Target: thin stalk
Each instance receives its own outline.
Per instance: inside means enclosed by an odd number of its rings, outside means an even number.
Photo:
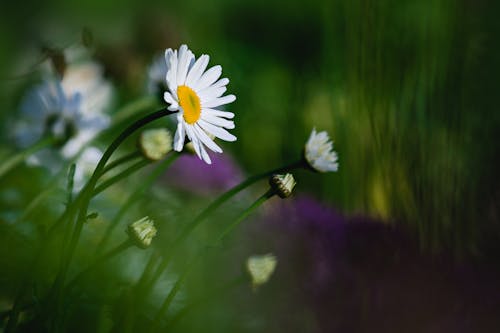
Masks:
[[[166,159],[158,164],[155,168],[149,175],[134,192],[130,195],[108,226],[101,240],[98,245],[96,251],[97,255],[105,246],[111,235],[113,231],[129,208],[130,209],[134,203],[136,203],[141,195],[149,188],[150,188],[155,181],[180,155],[172,152]]]
[[[88,207],[97,182],[103,171],[107,162],[113,153],[121,144],[127,138],[137,130],[151,122],[168,115],[172,114],[173,112],[164,109],[150,114],[138,120],[125,129],[111,144],[107,149],[95,169],[86,189],[82,195],[82,200],[79,215],[71,241],[66,266],[71,260],[79,238],[82,229],[87,216]],[[67,267],[62,270],[67,270]]]
[[[86,186],[79,197],[79,212],[73,234],[70,241],[68,250],[63,263],[56,278],[55,283],[59,285],[59,291],[61,291],[69,265],[73,257],[84,224],[87,218],[88,207],[97,182],[103,171],[107,162],[116,149],[132,134],[140,128],[153,121],[173,113],[173,112],[164,109],[152,113],[138,120],[126,128],[111,144],[104,153],[95,169],[93,174]],[[57,310],[61,300],[60,292],[56,294],[56,308]]]
[[[105,190],[109,187],[121,180],[125,178],[136,171],[141,169],[152,162],[148,161],[150,160],[142,160],[137,162],[128,168],[116,175],[105,181],[103,181],[100,185],[95,188],[92,194],[92,198],[93,197],[97,195]]]
[[[41,140],[29,147],[24,150],[17,153],[10,158],[3,162],[0,166],[0,178],[4,176],[8,172],[20,163],[24,161],[27,157],[40,150],[47,147],[51,146],[56,140],[52,137],[41,139]]]
[[[235,278],[222,287],[212,290],[207,294],[200,298],[188,304],[181,310],[167,323],[166,328],[170,328],[175,327],[176,324],[191,311],[203,305],[209,304],[213,300],[234,288],[239,286],[248,280],[248,276],[242,275]]]
[[[179,235],[167,249],[165,252],[166,254],[161,263],[158,267],[152,279],[150,289],[167,267],[176,249],[190,234],[194,229],[224,203],[243,190],[256,182],[272,175],[272,174],[288,172],[295,169],[305,167],[304,161],[302,159],[284,166],[255,175],[251,176],[241,183],[235,186],[220,196],[207,207],[194,219],[189,223],[186,226]]]
[[[142,157],[142,155],[140,151],[136,150],[136,151],[130,153],[119,158],[114,160],[106,165],[106,166],[103,171],[103,175],[104,174],[116,167],[124,163],[126,163],[140,157]]]
[[[129,238],[102,256],[97,259],[84,270],[74,277],[67,285],[66,290],[69,291],[86,275],[93,269],[97,266],[101,264],[134,245],[134,244]]]
[[[153,320],[149,333],[151,333],[155,331],[159,324],[162,316],[165,314],[174,298],[180,289],[187,275],[196,261],[207,251],[203,250],[198,252],[193,259],[189,262],[181,275],[167,296]],[[212,245],[216,245],[220,242],[237,226],[254,211],[270,198],[274,196],[276,192],[272,189],[269,189],[238,216],[235,221],[225,228],[222,232],[212,243]]]

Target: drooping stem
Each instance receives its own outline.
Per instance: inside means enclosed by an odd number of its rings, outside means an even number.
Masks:
[[[79,209],[79,213],[67,251],[65,253],[64,259],[54,283],[56,287],[56,311],[60,302],[61,292],[62,288],[68,268],[73,256],[85,221],[86,221],[88,208],[97,182],[102,174],[106,164],[116,149],[120,146],[123,141],[140,128],[153,121],[173,113],[173,112],[164,109],[152,113],[138,120],[126,128],[110,145],[106,150],[100,160],[92,176],[78,197],[68,210],[71,210],[71,214],[68,214],[70,219],[74,212]],[[76,201],[78,204],[74,205]]]
[[[184,270],[167,296],[154,318],[150,329],[150,333],[155,331],[164,315],[168,309],[171,303],[178,292],[187,275],[190,271],[195,263],[206,251],[199,251],[186,266]],[[273,189],[269,189],[237,217],[234,222],[224,229],[214,240],[211,245],[216,245],[222,241],[229,233],[267,200],[275,195],[275,191]]]
[[[52,137],[41,139],[41,140],[29,147],[24,150],[19,152],[3,162],[0,166],[0,178],[2,177],[20,163],[24,161],[27,157],[38,151],[42,149],[50,146],[56,142],[56,139]]]
[[[261,173],[247,178],[246,180],[235,186],[220,196],[208,206],[189,223],[186,226],[173,242],[167,249],[165,252],[166,254],[153,276],[150,286],[150,289],[167,267],[177,248],[190,234],[194,229],[224,203],[243,190],[258,181],[268,177],[273,174],[280,173],[284,173],[298,168],[305,167],[304,161],[302,159],[284,166]]]
[[[82,194],[82,198],[78,217],[74,231],[71,239],[66,261],[62,270],[62,275],[65,275],[68,265],[71,260],[87,216],[88,207],[96,184],[104,169],[107,162],[113,153],[121,144],[127,138],[137,130],[149,123],[153,121],[173,113],[173,112],[164,109],[150,114],[138,120],[125,129],[111,144],[104,153]]]
[[[158,164],[155,168],[149,175],[133,193],[132,193],[121,207],[113,219],[108,226],[103,236],[96,249],[96,253],[102,251],[110,237],[114,229],[118,224],[126,212],[137,202],[139,198],[154,182],[160,175],[164,173],[167,168],[181,155],[177,153],[171,152],[169,156],[165,160]]]

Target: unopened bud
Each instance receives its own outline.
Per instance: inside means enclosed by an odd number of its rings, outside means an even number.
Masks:
[[[295,180],[292,174],[288,173],[283,175],[279,174],[272,175],[269,181],[271,188],[282,198],[286,198],[290,196],[296,184]]]
[[[137,221],[129,224],[127,232],[129,236],[136,246],[140,248],[144,249],[150,246],[153,239],[157,232],[153,222],[150,218],[147,216]]]

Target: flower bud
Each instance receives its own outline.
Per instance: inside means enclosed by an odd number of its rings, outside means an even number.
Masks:
[[[252,256],[247,259],[246,266],[248,272],[252,281],[252,285],[254,290],[267,282],[273,273],[275,269],[277,264],[277,260],[275,256],[271,254],[267,254],[263,255],[258,255]]]
[[[296,184],[295,180],[292,174],[288,173],[283,175],[279,174],[272,175],[269,181],[271,187],[276,193],[276,194],[282,198],[288,198],[292,193],[292,191]]]
[[[156,235],[157,231],[152,220],[146,216],[139,220],[130,224],[129,224],[127,232],[130,238],[134,243],[137,247],[144,249],[150,246],[153,238]]]
[[[142,132],[139,139],[139,145],[140,149],[145,157],[150,160],[155,161],[161,160],[166,154],[172,150],[172,138],[170,132],[166,129],[160,128],[162,129],[149,129]]]

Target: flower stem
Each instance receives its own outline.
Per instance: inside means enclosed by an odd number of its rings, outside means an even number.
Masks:
[[[67,251],[57,276],[54,283],[60,287],[56,291],[56,316],[57,310],[61,301],[61,292],[68,269],[70,263],[72,259],[84,224],[87,218],[87,213],[90,201],[93,196],[95,185],[102,174],[106,164],[114,152],[129,136],[142,127],[151,122],[173,113],[164,108],[162,110],[154,112],[136,121],[125,129],[110,145],[104,153],[94,171],[92,176],[78,197],[73,203],[77,202],[78,205],[73,205],[67,210],[71,210],[71,214],[68,214],[70,218],[78,209],[74,208],[76,206],[79,208],[79,213]]]
[[[75,249],[84,223],[86,219],[88,207],[97,182],[103,171],[107,162],[115,150],[120,146],[122,142],[137,130],[149,123],[172,113],[172,112],[165,109],[150,114],[138,120],[125,129],[111,144],[104,153],[87,185],[88,185],[83,192],[81,202],[78,219],[75,228],[73,235],[71,239],[70,246],[65,266],[71,261]],[[63,270],[67,270],[66,266]]]
[[[129,238],[114,248],[109,251],[105,254],[97,259],[92,263],[88,267],[73,278],[67,285],[66,290],[70,291],[78,282],[94,268],[125,250],[134,245],[134,244]]]
[[[221,195],[207,207],[194,219],[189,223],[186,226],[169,247],[165,250],[166,255],[158,267],[151,280],[150,289],[168,266],[169,263],[174,254],[177,247],[185,240],[194,229],[219,207],[235,195],[251,185],[273,174],[287,172],[305,166],[303,159],[299,160],[281,167],[264,172],[250,177]]]
[[[248,281],[248,277],[244,275],[240,275],[227,283],[221,287],[211,290],[206,294],[200,298],[188,304],[182,309],[174,315],[172,319],[168,322],[166,328],[169,332],[171,328],[175,327],[176,324],[190,312],[199,307],[210,303],[210,302],[223,294],[228,292],[234,288],[239,286],[247,281]]]
[[[97,195],[112,185],[125,178],[136,171],[139,170],[149,164],[150,164],[150,161],[146,160],[141,160],[134,164],[128,168],[107,180],[102,182],[100,185],[95,188],[92,194],[92,198],[93,197]]]
[[[38,151],[51,145],[56,141],[53,137],[49,137],[40,140],[31,146],[20,152],[3,162],[0,166],[0,178],[4,176],[8,172],[20,163],[24,161],[27,157]]]
[[[96,254],[98,254],[105,246],[114,229],[118,224],[128,209],[129,209],[137,202],[139,197],[151,186],[160,175],[164,173],[167,168],[181,155],[177,153],[171,153],[165,160],[158,164],[154,170],[150,174],[132,194],[130,195],[108,226],[102,238],[97,247]]]
[[[162,316],[165,314],[174,298],[180,289],[187,275],[190,272],[195,262],[207,251],[204,249],[198,252],[187,265],[162,304],[153,321],[149,332],[151,333],[155,331],[159,324]],[[267,191],[255,201],[255,202],[242,212],[236,220],[223,230],[221,234],[213,241],[211,245],[216,245],[222,241],[228,234],[246,218],[266,201],[275,195],[275,192],[272,188]]]
[[[119,158],[114,160],[108,164],[106,166],[103,170],[103,174],[104,174],[116,167],[124,163],[126,163],[137,158],[142,156],[141,152],[137,150],[130,153]]]

